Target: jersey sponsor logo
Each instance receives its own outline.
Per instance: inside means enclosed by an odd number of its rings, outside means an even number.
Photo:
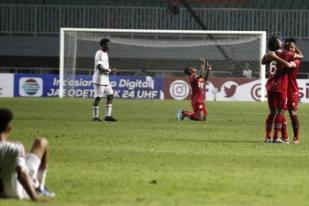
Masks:
[[[20,78],[19,85],[19,90],[20,96],[42,96],[43,94],[43,81],[41,78],[37,78],[25,77],[24,78]]]
[[[182,100],[187,98],[189,94],[190,91],[189,86],[185,81],[181,80],[176,80],[171,83],[169,90],[171,97],[177,100]]]

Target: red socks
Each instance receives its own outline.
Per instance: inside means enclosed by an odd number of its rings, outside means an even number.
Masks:
[[[275,140],[279,138],[280,131],[283,139],[288,139],[287,124],[287,123],[286,119],[284,115],[280,114],[275,115],[269,114],[267,117],[265,122],[266,138],[270,139],[271,138],[271,134],[273,122],[274,122],[274,127],[273,125],[274,130],[273,139]],[[291,116],[292,122],[293,127],[294,137],[298,138],[299,128],[299,124],[297,116]]]
[[[185,116],[183,117],[188,117],[192,120],[198,121],[199,120],[195,115],[193,112],[185,111],[184,111],[181,113]]]
[[[286,139],[288,139],[287,126],[287,122],[285,116],[282,115],[282,129],[281,127],[282,139],[288,140]]]
[[[182,113],[184,117],[187,117],[192,118],[190,117],[195,115],[194,114],[193,112],[186,111],[182,111]]]
[[[265,123],[266,137],[267,139],[271,139],[271,135],[273,123],[275,116],[275,114],[271,114],[271,112],[267,117]]]
[[[298,139],[299,135],[299,123],[298,116],[294,115],[291,115],[291,119],[293,130],[295,140],[296,139]]]
[[[274,124],[274,129],[273,140],[277,140],[279,136],[279,131],[281,131],[283,122],[283,117],[285,117],[281,114],[277,114],[275,117]]]

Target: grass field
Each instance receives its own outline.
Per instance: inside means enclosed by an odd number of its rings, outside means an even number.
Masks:
[[[189,206],[193,205],[230,206],[288,206],[309,205],[309,146],[307,138],[309,119],[309,105],[300,104],[300,114],[302,141],[300,145],[287,145],[263,144],[264,122],[267,112],[266,103],[233,103],[213,102],[207,103],[209,118],[207,122],[195,122],[187,120],[180,122],[175,122],[175,113],[178,108],[191,109],[189,101],[138,101],[114,100],[113,115],[119,119],[118,123],[100,122],[90,122],[92,99],[54,99],[0,98],[0,107],[7,107],[12,109],[15,115],[12,138],[22,142],[29,148],[34,137],[41,136],[47,137],[50,143],[50,165],[47,182],[49,188],[57,193],[57,197],[48,204],[57,206],[110,205]],[[17,206],[38,205],[27,201],[7,200],[0,200],[0,206],[12,205]],[[289,124],[289,133],[292,137],[292,131]]]

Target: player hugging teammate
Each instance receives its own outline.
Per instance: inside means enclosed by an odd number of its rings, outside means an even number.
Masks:
[[[262,60],[262,64],[269,66],[268,79],[266,86],[268,98],[269,113],[266,119],[266,130],[265,143],[289,143],[289,139],[287,131],[287,122],[284,113],[288,108],[290,115],[294,134],[293,143],[298,144],[299,142],[299,123],[297,115],[297,110],[299,98],[298,93],[298,87],[296,79],[300,64],[303,57],[302,52],[297,47],[294,39],[287,39],[283,49],[282,46],[282,42],[276,37],[271,37],[268,43],[269,52],[265,54]],[[272,129],[273,127],[273,134],[271,137]],[[278,136],[281,132],[281,137]]]

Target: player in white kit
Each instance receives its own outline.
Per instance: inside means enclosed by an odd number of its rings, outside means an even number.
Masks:
[[[104,94],[106,94],[106,105],[104,121],[117,121],[116,119],[111,116],[112,110],[113,89],[112,89],[109,78],[109,73],[112,72],[116,72],[119,70],[112,68],[110,68],[109,64],[109,60],[107,51],[109,50],[111,43],[112,42],[108,39],[101,39],[100,43],[101,47],[101,49],[96,52],[95,57],[95,63],[92,84],[93,82],[94,90],[93,116],[92,120],[95,121],[102,121],[99,117],[99,103]]]
[[[4,108],[0,108],[0,197],[8,198],[31,199],[34,201],[39,201],[43,199],[40,197],[54,197],[56,193],[49,192],[45,186],[45,182],[47,173],[47,163],[48,155],[47,151],[48,147],[48,141],[44,138],[36,138],[32,146],[30,153],[26,154],[23,144],[11,141],[9,141],[10,133],[12,128],[11,121],[13,118],[12,112],[8,109]]]

